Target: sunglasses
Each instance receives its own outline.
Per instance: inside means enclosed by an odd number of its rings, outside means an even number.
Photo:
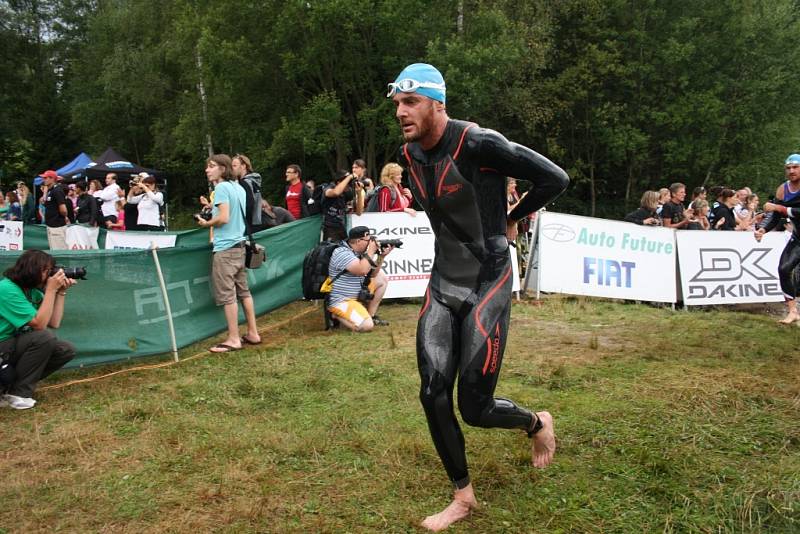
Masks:
[[[414,92],[421,88],[435,89],[443,91],[445,90],[445,83],[422,82],[412,79],[407,78],[399,81],[388,84],[388,88],[387,97],[391,97],[395,95],[397,91],[403,92],[405,93]]]

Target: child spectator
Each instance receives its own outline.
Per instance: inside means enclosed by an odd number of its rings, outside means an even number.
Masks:
[[[126,230],[125,221],[125,209],[124,211],[125,204],[124,200],[121,199],[116,201],[115,205],[117,212],[117,218],[116,222],[110,222],[109,229],[113,230],[124,231]]]

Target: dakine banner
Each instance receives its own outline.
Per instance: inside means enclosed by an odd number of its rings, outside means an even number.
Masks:
[[[758,243],[751,232],[708,232],[678,231],[677,240],[681,285],[684,303],[688,305],[705,305],[774,302],[783,301],[777,270],[778,262],[787,239],[783,232],[770,232]]]
[[[539,253],[538,274],[540,291],[602,297],[672,303],[676,301],[675,248],[674,231],[665,228],[640,226],[630,223],[548,212],[542,212],[540,218],[538,239]]]
[[[400,239],[403,243],[402,247],[394,250],[384,260],[383,269],[389,281],[385,298],[422,297],[425,292],[429,281],[434,258],[434,245],[435,237],[426,214],[420,210],[415,217],[405,213],[366,213],[359,216],[350,215],[350,227],[363,226],[369,227],[378,240]],[[511,252],[515,275],[512,290],[519,291],[519,279],[516,268],[516,253],[512,247]]]

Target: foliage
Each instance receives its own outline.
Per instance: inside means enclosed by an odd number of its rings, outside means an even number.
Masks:
[[[384,86],[409,62],[428,61],[440,67],[448,83],[448,105],[451,116],[476,121],[545,154],[569,171],[574,184],[558,208],[610,217],[620,216],[646,190],[682,180],[690,187],[702,184],[749,185],[762,193],[773,190],[782,173],[780,163],[787,153],[800,150],[800,132],[790,110],[800,95],[793,73],[800,57],[796,41],[800,8],[795,0],[724,0],[712,3],[683,0],[565,0],[560,2],[493,0],[408,1],[401,7],[385,0],[350,0],[234,2],[227,0],[174,0],[134,2],[127,0],[1,0],[0,9],[0,68],[15,75],[0,79],[0,168],[5,176],[22,177],[65,163],[80,149],[96,155],[110,145],[137,162],[167,171],[174,199],[189,203],[204,190],[203,162],[209,151],[250,154],[274,203],[281,200],[285,164],[300,163],[306,176],[322,181],[357,157],[365,158],[373,176],[394,157],[401,138]]]

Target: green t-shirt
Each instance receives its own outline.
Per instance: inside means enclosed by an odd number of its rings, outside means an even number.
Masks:
[[[0,280],[0,342],[13,336],[16,330],[29,322],[35,317],[38,307],[43,299],[43,293],[37,289],[31,290],[30,301],[26,296],[22,289],[9,279]]]

